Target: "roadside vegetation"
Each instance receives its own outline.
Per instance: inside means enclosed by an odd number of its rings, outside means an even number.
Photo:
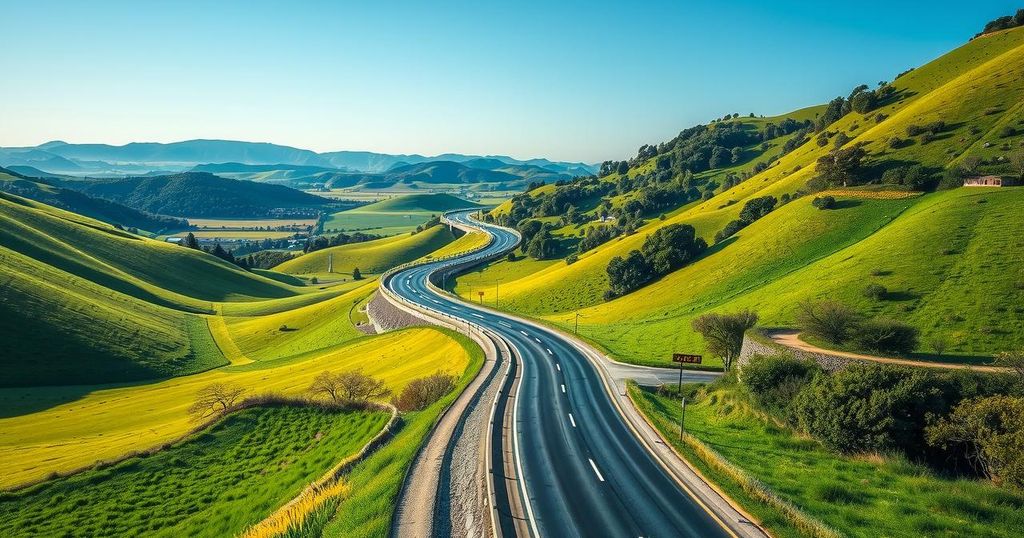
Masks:
[[[230,414],[211,427],[154,454],[144,454],[107,467],[101,467],[66,478],[61,478],[0,497],[0,532],[6,536],[52,535],[109,536],[141,535],[162,536],[231,536],[264,518],[332,466],[360,448],[387,423],[388,414],[380,411],[339,410],[327,407],[277,406],[249,408]]]
[[[1018,425],[1006,420],[990,454],[965,442],[980,417],[1000,415],[982,402],[1020,401],[1021,387],[1007,380],[994,384],[981,374],[937,374],[878,365],[856,366],[835,374],[824,374],[815,366],[785,358],[760,358],[739,372],[708,386],[687,385],[682,388],[686,398],[686,434],[681,442],[679,431],[680,409],[678,391],[671,385],[660,390],[629,386],[631,399],[678,452],[779,536],[898,535],[963,535],[1014,536],[1024,523],[1024,492],[1004,476],[992,482],[987,472],[969,462],[979,454],[1007,457],[1008,468],[1018,468],[1023,440]],[[978,396],[1010,390],[1018,396]],[[929,410],[947,418],[928,418]]]

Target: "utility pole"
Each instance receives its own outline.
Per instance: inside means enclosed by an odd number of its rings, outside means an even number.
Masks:
[[[496,280],[495,285],[495,308],[498,308],[498,304],[499,296],[498,298],[499,290],[500,278]]]
[[[575,319],[574,334],[578,334],[578,322],[581,315],[578,311],[575,314]]]

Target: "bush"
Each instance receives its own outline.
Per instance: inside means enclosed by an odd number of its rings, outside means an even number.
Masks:
[[[767,410],[789,419],[788,409],[792,401],[799,392],[821,369],[817,363],[787,355],[774,355],[770,356],[756,355],[740,371],[740,380],[750,391],[755,401]]]
[[[1015,136],[1017,132],[1015,128],[1011,126],[1005,126],[1000,129],[999,133],[998,133],[1001,138],[1007,138]]]
[[[566,257],[565,261],[567,265],[571,265],[577,261],[578,261],[578,255],[574,253]]]
[[[714,240],[716,244],[724,241],[746,226],[747,223],[738,219],[729,222],[725,227],[716,234]]]
[[[901,354],[907,354],[913,352],[918,347],[919,330],[901,321],[885,318],[865,321],[859,324],[854,335],[854,339],[858,347],[871,351]]]
[[[878,301],[884,300],[887,296],[888,292],[884,286],[876,283],[870,283],[863,291],[863,295],[868,298]]]
[[[397,398],[393,399],[393,405],[401,411],[405,412],[422,410],[443,397],[455,388],[455,377],[447,374],[438,373],[422,378],[416,379],[410,382]]]
[[[930,414],[942,413],[947,406],[940,383],[930,372],[876,364],[854,363],[832,374],[816,376],[807,387],[799,393],[792,403],[794,416],[802,429],[818,438],[831,449],[847,453],[902,450],[910,454],[920,454],[925,450],[924,429]]]
[[[948,450],[961,451],[969,462],[980,472],[995,482],[1018,488],[1024,488],[1024,398],[1005,396],[993,396],[985,398],[966,400],[957,405],[951,414],[936,424],[927,428],[926,433],[929,444]]]
[[[821,210],[825,210],[832,209],[836,206],[836,199],[832,196],[825,196],[821,197],[815,197],[812,201],[812,206]]]
[[[804,302],[799,305],[800,310],[797,315],[797,320],[802,330],[810,335],[834,344],[842,344],[849,340],[854,330],[860,322],[860,315],[853,309],[841,303],[830,301],[823,301],[818,303]]]

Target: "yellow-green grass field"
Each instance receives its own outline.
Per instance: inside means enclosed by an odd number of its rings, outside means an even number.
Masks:
[[[209,428],[148,457],[135,457],[108,468],[88,470],[71,477],[60,478],[14,493],[0,495],[0,534],[7,536],[57,536],[71,529],[82,536],[195,536],[210,537],[233,536],[270,514],[341,460],[356,452],[386,424],[389,413],[366,411],[340,411],[307,407],[248,408],[230,415]]]
[[[437,225],[419,233],[394,236],[371,241],[350,244],[327,248],[296,257],[273,268],[277,272],[292,274],[327,274],[329,260],[333,255],[333,267],[335,273],[350,275],[355,267],[365,274],[374,274],[383,272],[390,268],[416,259],[431,253],[455,240],[455,236],[445,226]]]
[[[690,320],[703,311],[755,307],[767,323],[792,324],[794,300],[827,296],[843,298],[872,313],[908,319],[923,331],[922,343],[936,336],[949,336],[956,361],[978,362],[995,352],[1021,346],[1021,313],[1004,300],[1007,293],[1015,297],[1024,279],[1018,272],[1020,246],[1012,238],[1020,223],[1019,202],[994,200],[990,210],[970,198],[977,191],[961,190],[902,200],[873,200],[844,193],[847,199],[834,216],[852,220],[832,225],[832,243],[862,254],[838,273],[815,269],[828,251],[812,237],[824,216],[811,211],[794,212],[809,203],[805,198],[780,209],[710,252],[701,260],[623,298],[605,303],[601,296],[608,287],[605,269],[612,258],[640,248],[648,234],[668,224],[690,224],[707,240],[738,215],[745,201],[755,196],[793,194],[814,176],[815,161],[832,149],[810,142],[781,158],[767,170],[710,199],[668,214],[665,221],[652,220],[632,236],[615,239],[581,256],[576,263],[524,266],[501,285],[502,307],[569,327],[580,309],[583,335],[625,361],[657,363],[674,351],[702,350],[701,342],[689,328]],[[1000,151],[992,138],[996,128],[1021,119],[1017,104],[1024,83],[1007,75],[1024,69],[1024,29],[1015,29],[972,42],[895,80],[898,98],[866,116],[852,112],[830,127],[866,144],[874,160],[919,162],[937,168],[957,166],[964,155],[975,154],[979,144],[989,143],[989,151]],[[942,118],[951,129],[927,144],[916,141],[895,151],[887,145],[892,136],[906,137],[907,126],[927,123]],[[494,282],[513,265],[502,262],[467,277],[457,290],[465,295],[470,284]],[[929,220],[904,221],[910,213],[883,227],[899,210],[885,211],[891,206],[932,208],[937,214]],[[875,278],[894,292],[889,299],[875,305],[862,296],[863,288]],[[918,259],[927,270],[905,276],[884,266],[906,267],[888,251],[897,251],[907,259]],[[940,256],[955,228],[966,250]],[[864,240],[877,228],[877,238],[858,250],[850,239]],[[973,251],[1007,260],[998,269]],[[970,217],[952,209],[958,205],[969,205]],[[1009,189],[1001,196],[1020,198],[1020,190]],[[710,294],[695,290],[696,283],[707,283]],[[904,230],[899,236],[881,233],[891,228]],[[955,223],[939,224],[948,211]],[[936,275],[956,283],[940,286]],[[757,260],[762,268],[750,271],[751,260]],[[790,270],[794,275],[767,285],[773,279],[780,279]],[[851,255],[838,247],[835,257]],[[1008,140],[1016,148],[1021,136]],[[876,122],[878,112],[888,116]],[[986,274],[985,280],[968,276]]]
[[[816,441],[771,421],[750,405],[747,395],[733,383],[721,382],[703,390],[692,386],[687,402],[686,415],[687,432],[719,455],[727,465],[735,466],[773,494],[844,536],[1017,536],[1024,525],[1024,494],[985,481],[946,478],[900,457],[877,454],[842,456],[829,451]],[[631,384],[630,397],[673,447],[706,476],[761,521],[774,536],[787,537],[806,536],[778,508],[754,497],[711,455],[679,440],[680,407],[678,400]]]
[[[303,393],[316,375],[326,370],[338,371],[356,369],[381,379],[394,391],[399,391],[412,379],[439,371],[461,376],[469,366],[472,348],[442,331],[429,328],[414,328],[375,336],[365,336],[306,360],[230,367],[143,385],[12,388],[0,389],[0,409],[5,410],[0,425],[0,487],[7,488],[41,480],[52,473],[66,473],[89,466],[98,461],[116,459],[132,451],[149,449],[179,438],[195,425],[186,412],[199,389],[218,381],[246,387],[251,394],[270,392],[292,395]]]

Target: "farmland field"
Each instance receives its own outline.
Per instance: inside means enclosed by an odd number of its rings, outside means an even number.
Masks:
[[[196,237],[200,239],[221,239],[234,241],[243,240],[278,239],[286,238],[294,236],[296,232],[288,231],[283,231],[245,230],[229,229],[227,230],[195,230],[190,232]],[[176,233],[169,237],[185,237],[190,231]]]
[[[281,226],[299,226],[301,227],[312,226],[316,224],[316,219],[221,219],[199,218],[186,218],[190,224],[199,228],[248,229],[260,227],[268,227],[272,229]]]
[[[41,535],[109,536],[145,535],[160,536],[231,536],[263,518],[341,460],[354,453],[382,428],[390,416],[385,412],[338,411],[306,407],[257,407],[235,412],[213,426],[151,456],[132,458],[107,468],[90,470],[67,478],[59,478],[0,498],[0,534],[7,537]]]

